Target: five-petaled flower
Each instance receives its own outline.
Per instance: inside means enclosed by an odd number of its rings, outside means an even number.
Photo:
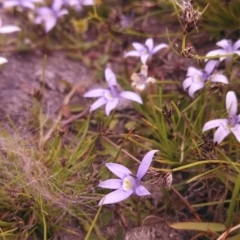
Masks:
[[[237,113],[237,106],[238,108],[237,98],[235,92],[231,91],[229,91],[226,96],[226,107],[228,114],[228,118],[226,119],[219,119],[208,121],[203,127],[202,131],[204,132],[210,129],[218,127],[214,135],[214,142],[221,143],[224,138],[231,132],[233,133],[239,142],[240,142],[240,113],[238,116]]]
[[[208,62],[207,63],[204,70],[199,70],[193,67],[190,67],[188,68],[187,77],[183,82],[183,89],[186,91],[188,89],[189,96],[193,98],[195,92],[201,89],[205,86],[205,82],[208,80],[211,82],[218,82],[226,84],[228,84],[228,79],[224,75],[216,73],[217,74],[211,74],[218,63],[218,61],[216,60],[212,60]]]
[[[240,40],[236,41],[234,45],[231,40],[224,39],[220,41],[215,44],[223,49],[219,49],[211,51],[206,54],[206,57],[214,57],[214,56],[219,58],[220,60],[221,61],[227,58],[231,60],[233,56],[233,54],[236,54],[240,56],[240,51],[238,50],[240,46]],[[227,56],[222,56],[222,55],[226,55]],[[220,57],[217,56],[219,55]],[[208,60],[207,58],[206,60]]]
[[[146,65],[142,65],[141,68],[140,73],[133,73],[131,77],[132,82],[131,85],[131,86],[139,92],[141,92],[146,89],[146,88],[150,83],[154,84],[156,81],[157,80],[151,77],[148,77],[148,66]]]
[[[136,57],[140,57],[141,59],[142,64],[146,65],[147,59],[157,52],[163,48],[165,48],[169,46],[165,43],[159,44],[154,47],[153,39],[151,38],[150,38],[146,40],[144,45],[136,42],[132,43],[132,44],[135,49],[135,50],[130,51],[125,54],[125,57],[133,56]]]
[[[150,195],[149,191],[143,186],[141,184],[141,180],[148,170],[151,163],[154,155],[158,150],[150,150],[144,157],[139,167],[136,175],[133,175],[131,171],[129,169],[122,165],[114,163],[106,163],[107,168],[117,176],[121,179],[111,179],[100,182],[98,186],[103,188],[114,189],[118,189],[108,194],[104,197],[101,200],[98,205],[116,203],[124,200],[133,194],[140,196]]]
[[[54,1],[51,8],[47,7],[41,7],[37,9],[37,16],[35,19],[35,23],[37,24],[41,24],[43,21],[45,25],[45,31],[48,32],[56,25],[57,21],[57,19],[63,15],[68,14],[68,10],[64,9],[61,8],[63,4],[63,0],[54,0]]]
[[[21,31],[21,30],[18,26],[10,25],[2,26],[2,21],[0,17],[0,34],[7,34],[19,31]],[[7,59],[3,57],[0,57],[0,65],[6,63],[7,61]]]
[[[44,1],[40,0],[5,0],[3,3],[3,7],[6,8],[19,6],[23,8],[28,8],[32,10],[36,9],[35,8],[34,2],[35,3],[41,3]]]
[[[106,68],[105,71],[105,78],[108,84],[108,88],[106,89],[101,89],[103,88],[98,89],[94,89],[89,91],[83,95],[84,97],[91,98],[99,97],[99,99],[94,102],[91,106],[90,108],[90,112],[91,112],[99,108],[104,105],[106,105],[105,110],[106,115],[109,116],[110,112],[117,106],[121,98],[124,98],[130,100],[135,101],[141,104],[142,104],[142,100],[140,96],[137,94],[133,92],[129,91],[121,91],[116,79],[115,75],[110,68]]]

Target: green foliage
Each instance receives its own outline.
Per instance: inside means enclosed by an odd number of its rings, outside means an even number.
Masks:
[[[210,1],[206,0],[196,0],[196,6],[197,4],[200,8],[200,9],[204,8],[207,4],[209,4],[206,11],[201,17],[201,26],[203,31],[205,31],[210,34],[210,37],[214,38],[217,40],[224,36],[228,37],[233,36],[239,36],[240,28],[240,2],[237,0],[224,1],[214,0]]]
[[[18,133],[16,137],[3,131],[0,137],[0,214],[0,238],[5,239],[28,239],[29,237],[43,239],[57,238],[59,234],[70,232],[77,235],[69,226],[69,221],[75,219],[86,239],[122,239],[127,227],[143,225],[151,215],[161,216],[181,213],[186,222],[171,223],[170,227],[183,230],[193,230],[208,239],[232,232],[239,229],[240,155],[239,142],[232,136],[227,137],[224,142],[217,146],[212,143],[213,130],[202,136],[202,127],[208,120],[226,117],[225,96],[227,91],[233,89],[239,97],[239,76],[235,76],[232,69],[221,69],[231,80],[230,84],[213,92],[210,84],[196,94],[196,99],[191,99],[181,89],[181,81],[186,74],[189,63],[184,56],[183,50],[190,44],[196,30],[191,33],[183,34],[178,21],[180,10],[175,1],[131,1],[118,7],[118,11],[106,2],[82,13],[81,17],[74,13],[51,33],[41,38],[42,31],[31,25],[23,25],[23,30],[16,42],[16,51],[31,51],[37,49],[47,53],[64,49],[67,56],[80,62],[91,70],[92,78],[96,82],[103,78],[103,70],[109,63],[117,69],[119,82],[129,89],[131,73],[139,71],[140,66],[137,62],[124,60],[122,56],[130,42],[147,37],[163,38],[170,43],[170,50],[174,53],[169,58],[170,65],[164,63],[165,55],[152,60],[150,72],[156,75],[157,83],[142,93],[143,105],[133,104],[133,109],[124,108],[113,112],[110,117],[106,117],[101,109],[88,115],[88,108],[82,98],[80,103],[71,103],[71,98],[85,91],[83,86],[68,86],[66,95],[62,109],[52,122],[42,110],[43,104],[40,98],[35,100],[28,123],[29,130],[38,129],[32,137],[26,140]],[[97,188],[98,181],[108,179],[112,176],[105,166],[105,162],[115,162],[125,165],[134,173],[144,153],[152,149],[160,149],[149,171],[154,171],[173,174],[173,184],[169,190],[149,174],[144,180],[154,191],[153,197],[145,198],[133,197],[115,206],[97,208],[98,201],[109,191]],[[240,4],[238,0],[232,0],[227,6],[224,1],[212,0],[201,17],[198,31],[206,37],[220,39],[221,36],[234,37],[239,36]],[[133,11],[135,15],[132,26],[122,27],[119,18],[124,14],[131,15]],[[198,0],[193,3],[202,11],[210,1]],[[192,58],[191,65],[204,65],[200,61],[204,56],[197,58],[195,54]],[[156,19],[163,22],[163,26],[152,29],[152,22]],[[177,41],[182,41],[182,48],[178,51],[173,44]],[[27,45],[23,41],[27,35],[34,44]],[[108,232],[106,228],[113,225],[115,236]],[[9,119],[13,129],[18,132],[18,127]],[[238,239],[240,233],[236,232],[236,236],[227,239]],[[26,22],[26,16],[20,16],[22,23]],[[233,67],[240,63],[234,58]],[[1,44],[9,45],[3,37]],[[43,80],[46,60],[44,58],[43,71]],[[165,80],[164,73],[169,78]],[[176,31],[173,26],[178,26]],[[171,74],[166,73],[170,69]],[[184,61],[188,64],[186,68]]]

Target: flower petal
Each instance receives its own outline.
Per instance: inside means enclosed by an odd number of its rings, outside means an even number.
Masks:
[[[140,72],[146,79],[148,75],[148,66],[146,65],[142,65],[141,68]],[[138,74],[137,73],[137,75],[138,75]]]
[[[107,163],[105,164],[108,169],[117,176],[122,179],[129,175],[129,174],[133,174],[132,173],[129,169],[124,166],[120,164],[114,163]]]
[[[226,125],[228,121],[227,119],[214,119],[216,120],[211,120],[204,124],[202,131],[203,132],[204,132],[210,129],[218,127],[223,124],[224,125]]]
[[[221,74],[212,74],[214,75],[210,76],[210,81],[213,82],[218,82],[222,83],[227,84],[229,83],[227,77]]]
[[[58,14],[58,17],[65,15],[69,13],[67,9],[61,9]]]
[[[149,52],[152,53],[154,46],[153,40],[154,39],[150,38],[145,41],[145,45],[147,46]]]
[[[192,77],[188,77],[190,78],[186,78],[183,82],[182,84],[184,91],[187,91],[185,90],[193,84]]]
[[[121,189],[119,189],[117,190],[112,192],[108,194],[100,200],[99,204],[97,205],[100,206],[106,204],[110,204],[119,202],[124,200],[128,198],[133,192],[133,190],[125,191]]]
[[[145,54],[140,57],[141,59],[142,64],[146,65],[147,61],[147,59],[151,56],[149,54]]]
[[[227,54],[225,50],[221,49],[219,49],[211,51],[206,54],[206,57],[212,57],[219,58],[219,56],[225,55]],[[226,57],[220,57],[220,61],[224,60]],[[205,61],[207,61],[210,59],[205,59]]]
[[[46,17],[50,15],[52,15],[52,9],[48,7],[39,7],[37,10],[37,14],[43,17],[45,16]]]
[[[150,83],[154,84],[156,81],[156,79],[151,77],[148,77],[145,82],[146,83]]]
[[[112,86],[117,84],[116,76],[115,75],[111,69],[110,68],[106,68],[105,71],[105,78],[109,86]]]
[[[94,0],[83,0],[82,3],[82,5],[94,5],[95,4]]]
[[[163,43],[161,44],[159,44],[155,46],[152,52],[152,54],[156,53],[157,52],[163,48],[167,48],[169,46],[167,44]]]
[[[140,185],[135,189],[135,193],[139,196],[151,195],[151,194],[144,186]]]
[[[93,103],[90,108],[90,112],[94,111],[107,103],[107,100],[103,97],[100,98]]]
[[[191,77],[195,75],[203,76],[201,75],[203,75],[202,71],[197,69],[193,67],[189,67],[187,73],[187,75],[185,76]]]
[[[216,130],[216,131],[214,135],[214,144],[216,141],[219,145],[228,134],[229,136],[230,130],[228,128],[221,126]]]
[[[146,154],[142,160],[141,164],[139,166],[137,173],[137,177],[138,181],[140,181],[144,175],[145,175],[149,168],[151,164],[153,157],[156,152],[158,152],[158,150],[152,150],[150,151]]]
[[[17,31],[21,31],[22,30],[18,27],[13,25],[9,25],[1,27],[0,28],[0,34],[7,34],[12,33]]]
[[[135,42],[131,44],[133,45],[133,47],[140,53],[145,51],[146,49],[147,48],[143,45],[139,43]]]
[[[59,11],[61,8],[63,4],[63,0],[54,0],[52,4],[52,8],[55,12],[59,12]]]
[[[17,6],[19,6],[19,3],[17,1],[13,0],[13,1],[10,0],[8,1],[3,2],[3,8],[7,8]]]
[[[0,65],[1,65],[8,62],[8,60],[6,58],[2,57],[0,57]]]
[[[240,46],[240,39],[234,43],[233,48],[232,46],[233,51],[236,51]]]
[[[45,20],[44,24],[45,22],[45,32],[48,32],[53,29],[57,22],[57,18],[56,20],[55,16],[52,15],[48,20]]]
[[[135,57],[140,57],[140,53],[138,51],[134,50],[127,52],[124,57],[134,56]]]
[[[238,124],[232,129],[231,130],[233,134],[234,134],[238,141],[239,143],[240,141],[240,125]]]
[[[111,112],[115,107],[116,109],[116,105],[117,106],[119,102],[119,98],[114,98],[114,99],[109,101],[106,103],[105,112],[107,116],[109,116]]]
[[[83,95],[83,97],[90,98],[98,97],[102,97],[107,90],[103,89],[95,89],[91,90],[87,92]]]
[[[229,91],[226,96],[226,108],[228,112],[229,116],[234,116],[236,115],[238,106],[237,99],[236,95],[234,91]]]
[[[133,92],[129,91],[124,91],[120,93],[119,96],[123,98],[138,102],[138,103],[142,104],[143,103],[141,97],[137,94]]]
[[[193,83],[189,88],[188,93],[190,97],[194,98],[194,96],[195,92],[203,88],[204,86],[204,82],[199,82],[201,83]]]
[[[123,183],[122,179],[109,179],[104,181],[103,181],[98,184],[98,186],[102,188],[113,189],[120,189],[122,187],[122,183]]]
[[[216,45],[222,47],[225,51],[229,51],[227,50],[232,48],[232,41],[230,40],[224,39],[216,43]]]
[[[33,3],[25,1],[26,2],[22,2],[20,5],[23,7],[28,8],[32,10],[36,9],[35,8],[35,5]]]
[[[209,74],[211,74],[214,69],[219,62],[218,60],[210,60],[206,63],[205,67],[205,71]]]

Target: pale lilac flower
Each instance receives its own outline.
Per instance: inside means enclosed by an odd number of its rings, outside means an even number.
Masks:
[[[23,8],[28,8],[32,10],[36,9],[35,8],[34,2],[35,3],[41,3],[44,1],[40,0],[5,0],[3,3],[3,7],[6,8],[19,6]]]
[[[159,44],[154,47],[153,39],[151,38],[150,38],[146,40],[144,45],[136,42],[132,43],[132,44],[135,49],[135,50],[130,51],[125,54],[125,57],[133,56],[136,57],[140,57],[142,64],[146,65],[147,59],[151,57],[154,54],[163,48],[165,48],[169,46],[165,43]]]
[[[0,34],[7,34],[19,31],[21,31],[21,30],[18,26],[10,25],[2,26],[2,21],[0,17]],[[0,65],[1,65],[7,62],[7,59],[3,57],[0,57]]]
[[[154,84],[156,81],[157,80],[151,77],[148,77],[148,66],[146,65],[142,65],[141,68],[140,73],[133,73],[131,77],[132,82],[131,85],[136,91],[141,92],[146,89],[149,84]]]
[[[61,8],[63,4],[63,0],[54,0],[51,8],[47,7],[41,7],[37,9],[37,16],[35,19],[35,23],[38,24],[44,23],[45,27],[45,31],[48,32],[56,25],[57,21],[58,18],[66,14],[68,14],[68,10],[64,9],[61,9]]]
[[[221,74],[215,73],[217,74],[212,74],[213,71],[215,67],[218,63],[218,61],[214,60],[212,60],[208,62],[207,63],[204,70],[200,70],[193,67],[190,67],[188,68],[187,77],[183,82],[183,89],[186,91],[188,89],[189,96],[193,98],[195,92],[201,89],[205,86],[206,81],[214,82],[218,82],[226,84],[228,84],[228,80],[227,77]]]
[[[110,112],[117,106],[121,98],[124,98],[130,100],[135,101],[141,104],[142,104],[142,100],[140,96],[137,94],[133,92],[129,91],[121,91],[116,79],[115,75],[110,68],[106,68],[105,71],[105,78],[108,84],[108,88],[106,89],[101,89],[103,88],[91,90],[84,94],[83,96],[88,98],[92,98],[99,97],[99,99],[92,104],[90,108],[90,112],[91,112],[99,108],[104,105],[106,105],[105,110],[106,115],[109,116]]]
[[[141,185],[141,180],[148,170],[152,161],[153,155],[159,150],[150,150],[144,157],[139,167],[136,175],[133,175],[129,169],[122,165],[115,163],[107,163],[105,164],[110,171],[121,179],[111,179],[100,182],[98,186],[103,188],[112,189],[118,189],[108,194],[100,200],[98,206],[105,204],[110,204],[119,202],[127,199],[130,195],[135,194],[141,196],[150,195],[149,191],[145,187]]]
[[[218,57],[218,55],[230,55],[228,56],[222,56],[219,58],[220,60],[221,61],[227,58],[228,58],[232,59],[232,55],[236,54],[240,56],[240,51],[236,50],[240,48],[240,40],[236,41],[234,45],[231,40],[224,39],[220,41],[215,44],[223,49],[219,49],[208,52],[206,56],[209,57],[214,56]],[[207,58],[206,60],[208,60]]]
[[[235,92],[231,91],[229,91],[226,96],[226,107],[228,114],[228,118],[226,119],[219,119],[208,121],[203,127],[202,131],[204,132],[210,129],[218,127],[214,135],[214,142],[217,142],[218,144],[222,142],[224,138],[232,132],[240,143],[240,113],[238,116],[237,113],[237,106],[238,108],[237,98]]]

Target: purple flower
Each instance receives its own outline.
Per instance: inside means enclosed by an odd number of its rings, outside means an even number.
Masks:
[[[147,59],[153,55],[155,53],[163,48],[169,47],[168,46],[168,45],[164,43],[158,45],[154,47],[153,39],[151,38],[150,38],[146,40],[144,45],[136,42],[132,43],[132,44],[135,49],[135,50],[130,51],[125,54],[125,57],[133,56],[138,57],[142,58],[141,59],[142,64],[146,65]]]
[[[150,150],[144,157],[138,169],[136,176],[132,174],[132,173],[129,169],[122,165],[114,163],[106,163],[107,168],[117,176],[121,179],[111,179],[100,182],[98,186],[103,188],[114,189],[118,189],[108,194],[100,200],[100,201],[98,205],[99,206],[103,204],[110,204],[119,202],[124,200],[133,194],[137,194],[139,196],[150,195],[149,191],[143,186],[141,184],[141,180],[148,170],[151,163],[154,155],[158,150]]]
[[[209,57],[214,56],[218,57],[218,55],[231,55],[229,56],[223,56],[219,58],[220,60],[221,61],[227,58],[232,58],[232,55],[235,54],[240,55],[240,51],[236,50],[240,48],[240,40],[239,40],[234,44],[233,45],[231,40],[224,39],[220,41],[215,44],[219,46],[223,49],[219,49],[208,52],[206,56]]]
[[[117,82],[114,74],[110,68],[106,68],[105,71],[105,78],[108,84],[108,88],[106,89],[101,89],[103,88],[91,90],[84,94],[83,96],[87,98],[92,98],[99,97],[99,99],[94,102],[91,106],[90,108],[90,112],[91,112],[99,108],[104,105],[106,105],[105,110],[106,115],[109,116],[110,112],[118,105],[120,99],[123,98],[138,102],[138,103],[142,104],[142,100],[140,96],[137,94],[133,92],[129,91],[121,91]]]
[[[219,119],[208,121],[203,127],[202,131],[204,132],[208,130],[213,128],[218,127],[214,135],[214,142],[221,143],[224,138],[231,132],[233,133],[239,142],[240,142],[240,113],[238,116],[237,113],[237,106],[238,106],[236,94],[232,91],[229,91],[226,96],[226,107],[228,114],[228,118],[226,119]]]
[[[188,89],[189,96],[193,98],[195,92],[201,89],[205,86],[205,82],[208,80],[211,82],[218,82],[228,84],[228,79],[224,75],[216,73],[211,75],[215,67],[218,63],[218,61],[214,60],[212,60],[208,62],[207,63],[204,70],[199,70],[193,67],[190,67],[188,68],[187,77],[183,82],[183,89],[186,91]]]
[[[35,8],[34,2],[35,3],[41,3],[44,1],[40,0],[5,0],[3,3],[3,7],[6,8],[12,7],[19,6],[23,8],[28,8],[34,10]]]
[[[37,15],[38,15],[35,19],[35,23],[37,24],[41,24],[43,21],[45,25],[45,31],[48,32],[56,25],[57,21],[57,19],[63,15],[68,14],[68,10],[64,9],[61,9],[61,8],[63,4],[63,0],[54,0],[51,8],[47,7],[41,7],[37,9]]]

